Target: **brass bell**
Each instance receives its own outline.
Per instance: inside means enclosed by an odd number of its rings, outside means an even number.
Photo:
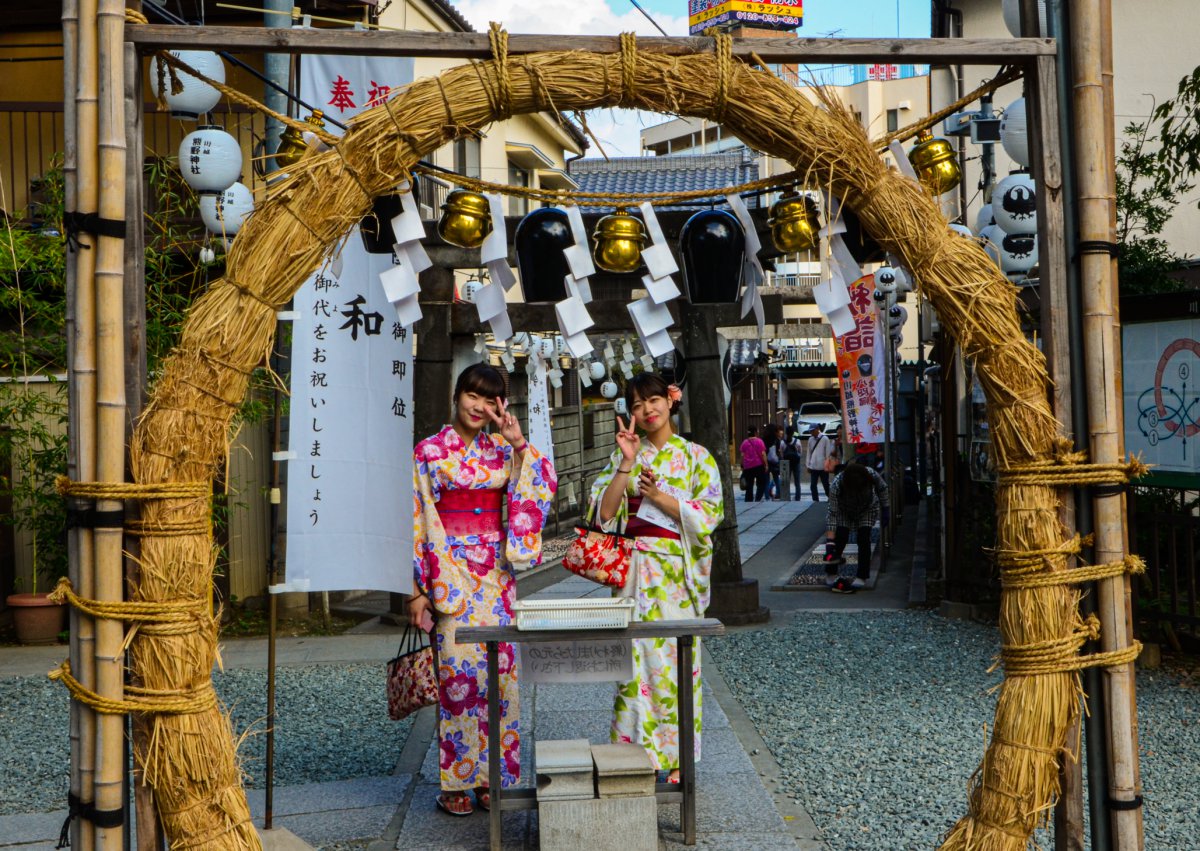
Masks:
[[[935,139],[928,128],[918,135],[918,143],[909,154],[910,162],[916,171],[920,181],[935,197],[943,194],[957,187],[961,181],[961,172],[955,151],[951,143],[944,139]]]
[[[768,223],[771,229],[772,242],[777,249],[786,254],[813,250],[818,246],[820,225],[815,202],[811,197],[798,195],[794,190],[777,200],[771,207]]]
[[[451,244],[464,248],[478,248],[492,231],[492,224],[489,203],[486,197],[481,194],[464,189],[454,189],[447,197],[446,201],[442,206],[443,213],[438,223],[437,230],[442,239]]]
[[[310,134],[289,126],[281,133],[279,146],[274,156],[275,161],[280,168],[287,168],[294,165],[302,159],[308,149],[308,140],[304,137]],[[323,113],[320,109],[315,111],[305,119],[306,123],[318,129],[324,129]]]
[[[593,255],[595,265],[602,270],[613,273],[627,273],[636,271],[641,263],[641,253],[646,241],[646,233],[642,222],[629,214],[623,209],[618,208],[615,212],[599,220],[594,234],[595,244]]]

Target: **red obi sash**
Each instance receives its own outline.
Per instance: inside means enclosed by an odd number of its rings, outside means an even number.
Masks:
[[[642,497],[630,497],[628,501],[629,518],[626,525],[625,534],[632,537],[643,537],[664,538],[678,540],[682,537],[679,533],[646,521],[635,515],[642,503]]]
[[[506,492],[504,488],[490,489],[451,489],[442,492],[435,506],[446,534],[453,535],[486,534],[502,531],[501,506]]]

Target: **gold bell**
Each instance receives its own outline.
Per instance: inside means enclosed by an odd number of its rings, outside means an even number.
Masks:
[[[768,222],[774,246],[783,253],[794,253],[813,250],[818,246],[820,225],[815,203],[811,197],[800,195],[793,191],[779,199],[772,205]]]
[[[285,168],[295,165],[306,154],[308,147],[308,140],[304,139],[305,133],[295,128],[288,126],[280,136],[280,144],[274,156],[275,161],[280,168]],[[324,129],[323,113],[320,109],[315,111],[305,119],[306,123],[318,129]]]
[[[961,181],[961,172],[953,146],[946,139],[935,139],[930,130],[926,129],[918,135],[918,143],[911,151],[909,155],[910,162],[916,171],[920,181],[935,197],[943,194],[957,187]]]
[[[489,203],[486,197],[481,194],[464,189],[454,189],[447,197],[446,201],[442,206],[443,213],[438,223],[437,230],[442,239],[451,244],[464,248],[478,248],[492,231],[492,224]]]
[[[613,273],[628,273],[637,270],[641,263],[641,253],[646,241],[646,233],[642,222],[629,214],[623,209],[618,208],[615,212],[600,219],[596,226],[594,237],[596,245],[593,254],[595,265],[605,271]]]

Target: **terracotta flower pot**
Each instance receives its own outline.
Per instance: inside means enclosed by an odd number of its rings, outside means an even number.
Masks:
[[[24,593],[9,595],[5,600],[12,613],[17,639],[21,644],[53,644],[57,642],[58,636],[66,627],[67,615],[67,608],[65,604],[49,601],[47,593]]]

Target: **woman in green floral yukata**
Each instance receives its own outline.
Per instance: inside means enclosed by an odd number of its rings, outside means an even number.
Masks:
[[[608,465],[592,487],[589,512],[607,530],[622,527],[635,538],[627,584],[616,594],[635,598],[635,618],[644,621],[702,618],[708,605],[712,556],[712,534],[724,515],[721,482],[716,463],[708,450],[675,434],[670,417],[679,407],[682,392],[658,375],[643,372],[626,383],[625,399],[630,419],[629,426],[618,416],[617,446]],[[677,783],[679,766],[678,703],[679,676],[675,639],[633,640],[634,679],[617,688],[611,734],[611,741],[641,743],[657,769]],[[695,752],[699,760],[701,748],[701,696],[700,653],[695,652],[691,680],[695,709]],[[640,438],[634,428],[644,431]]]

